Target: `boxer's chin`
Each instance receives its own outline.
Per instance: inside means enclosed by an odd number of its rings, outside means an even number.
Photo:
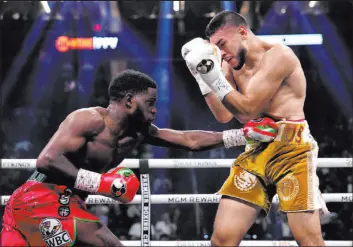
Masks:
[[[240,70],[244,65],[246,61],[246,56],[247,52],[245,48],[244,48],[242,49],[241,49],[238,55],[238,59],[237,59],[239,62],[237,66],[233,67],[234,70]]]

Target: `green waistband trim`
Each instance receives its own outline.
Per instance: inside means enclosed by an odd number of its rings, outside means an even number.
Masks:
[[[30,177],[27,181],[31,181],[44,182],[47,177],[46,175],[41,173],[36,170],[35,171]]]

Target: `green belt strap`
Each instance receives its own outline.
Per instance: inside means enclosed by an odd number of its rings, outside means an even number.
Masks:
[[[47,177],[45,177],[47,176],[41,173],[36,170],[35,171],[28,180],[29,181],[31,181],[44,182]]]

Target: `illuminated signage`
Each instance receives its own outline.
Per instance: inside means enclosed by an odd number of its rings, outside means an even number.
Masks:
[[[263,40],[270,43],[281,43],[285,45],[291,46],[300,45],[322,45],[323,43],[323,38],[322,34],[286,34],[282,35],[258,35],[256,36]]]
[[[118,38],[116,37],[99,37],[73,38],[66,36],[60,36],[55,40],[55,45],[56,49],[60,52],[66,52],[70,50],[86,50],[115,49],[117,46],[118,42]]]

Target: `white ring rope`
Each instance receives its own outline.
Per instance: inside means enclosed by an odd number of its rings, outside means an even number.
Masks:
[[[240,246],[298,246],[296,242],[294,241],[285,241],[281,240],[277,241],[264,241],[260,240],[256,241],[252,240],[245,240],[240,243]],[[209,241],[150,241],[152,247],[153,246],[206,246],[211,246]],[[353,246],[351,241],[325,241],[326,246]],[[121,241],[124,246],[141,246],[141,242],[139,241]]]
[[[134,168],[177,168],[230,168],[235,159],[151,159],[147,161],[147,165],[142,166],[141,163],[145,163],[146,160],[136,159],[125,159],[120,165],[125,167]],[[219,203],[221,196],[214,194],[176,194],[152,195],[148,192],[151,204],[176,204],[199,203]],[[210,246],[210,241],[150,241],[148,238],[148,241],[121,241],[126,246]],[[36,159],[0,159],[0,168],[7,169],[34,169],[36,166]],[[346,168],[353,167],[352,158],[318,158],[318,168]],[[297,246],[296,241],[255,241],[251,240],[241,242],[240,246]],[[352,193],[326,193],[322,196],[325,202],[352,202]],[[86,204],[117,204],[119,202],[109,198],[97,195],[89,195],[86,200]],[[326,246],[353,246],[352,241],[325,241]],[[142,195],[136,195],[131,204],[142,204]],[[6,205],[11,196],[0,196],[1,201],[1,205]],[[275,195],[272,202],[278,204],[278,196]],[[150,209],[147,214],[150,215]]]
[[[235,159],[148,159],[148,168],[162,168],[166,169],[179,168],[230,168],[234,162]],[[349,168],[353,167],[352,158],[318,158],[318,168]],[[36,167],[36,159],[1,159],[1,168],[6,169],[30,169]],[[126,159],[119,165],[124,167],[133,168],[139,168],[141,159]]]
[[[211,194],[163,194],[161,195],[150,195],[152,205],[153,204],[187,204],[200,203],[204,204],[213,203],[219,203],[221,195]],[[348,202],[352,202],[352,193],[324,193],[322,195],[326,203],[327,202],[341,202],[343,203]],[[119,202],[113,199],[106,197],[98,195],[89,195],[85,201],[87,205],[102,204],[119,204]],[[141,195],[136,195],[135,198],[128,204],[141,204]],[[1,196],[1,205],[6,205],[7,201],[9,200],[10,196]],[[278,197],[279,196],[275,195],[271,203],[278,203]]]

